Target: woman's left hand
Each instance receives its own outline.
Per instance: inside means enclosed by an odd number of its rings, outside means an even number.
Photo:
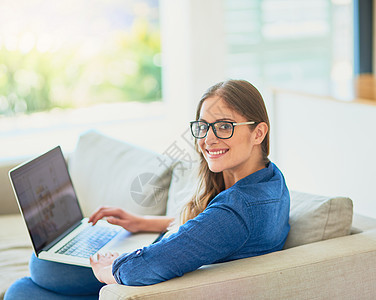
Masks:
[[[114,276],[112,274],[112,265],[113,261],[120,255],[117,253],[107,253],[103,255],[101,254],[96,254],[96,260],[94,257],[90,257],[90,263],[93,270],[95,276],[100,282],[108,284],[117,283],[115,280]]]

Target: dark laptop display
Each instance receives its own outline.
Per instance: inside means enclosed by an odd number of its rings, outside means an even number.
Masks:
[[[130,252],[150,244],[158,237],[159,233],[142,233],[133,235],[122,227],[108,223],[106,220],[101,220],[94,226],[88,222],[88,218],[84,218],[75,192],[61,148],[59,146],[42,155],[10,170],[9,174],[19,207],[29,232],[35,253],[38,258],[50,261],[58,262],[81,266],[90,267],[90,257],[96,253],[116,252],[121,253]]]
[[[59,146],[27,163],[10,173],[14,189],[18,197],[20,209],[23,215],[29,231],[36,254],[68,230],[73,230],[75,226],[79,225],[83,217],[81,210],[79,206],[69,173],[60,147]]]

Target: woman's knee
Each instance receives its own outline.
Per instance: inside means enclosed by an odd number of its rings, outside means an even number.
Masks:
[[[29,287],[32,281],[29,277],[25,277],[20,279],[15,282],[9,287],[5,293],[4,298],[4,300],[23,299],[27,299],[27,298],[31,299],[30,294],[27,287]]]
[[[39,286],[32,281],[30,277],[25,277],[18,280],[11,285],[5,293],[4,300],[28,300],[30,299],[47,300],[53,299],[58,300],[97,300],[99,295],[80,296],[64,295],[55,293],[51,291],[45,289]]]
[[[33,282],[30,277],[25,277],[18,280],[11,285],[7,290],[4,296],[4,300],[21,300],[36,299],[43,300],[52,299],[67,300],[70,298],[67,296],[59,295],[47,290],[40,287]]]
[[[30,269],[31,279],[38,285],[54,292],[69,295],[86,295],[98,293],[100,289],[104,284],[100,283],[95,277],[91,268],[84,267],[49,261],[39,259],[33,254],[30,261]]]

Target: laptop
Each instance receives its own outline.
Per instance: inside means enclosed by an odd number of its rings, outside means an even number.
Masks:
[[[133,234],[121,227],[109,223],[102,219],[94,226],[88,222],[88,217],[84,219],[60,145],[51,150],[10,170],[9,175],[18,204],[30,236],[34,252],[38,258],[57,262],[90,267],[89,257],[97,253],[104,253],[109,251],[122,253],[133,251],[153,243],[158,237],[159,233],[143,233]]]

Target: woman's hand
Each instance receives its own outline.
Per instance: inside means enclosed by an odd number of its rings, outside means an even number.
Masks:
[[[94,225],[101,219],[104,218],[111,224],[118,225],[133,233],[144,231],[143,232],[165,232],[173,220],[175,219],[167,216],[140,216],[127,212],[120,208],[103,206],[96,210],[91,216],[88,221]]]
[[[104,255],[100,254],[96,254],[96,260],[94,257],[90,257],[90,263],[93,270],[93,272],[95,276],[100,282],[108,284],[117,283],[113,275],[112,274],[112,265],[113,261],[120,255],[117,253],[107,253]]]
[[[143,217],[132,214],[120,208],[103,206],[97,209],[91,216],[88,221],[94,225],[96,224],[99,219],[105,218],[110,224],[118,225],[131,232],[135,233],[143,230],[144,225],[145,221]]]

